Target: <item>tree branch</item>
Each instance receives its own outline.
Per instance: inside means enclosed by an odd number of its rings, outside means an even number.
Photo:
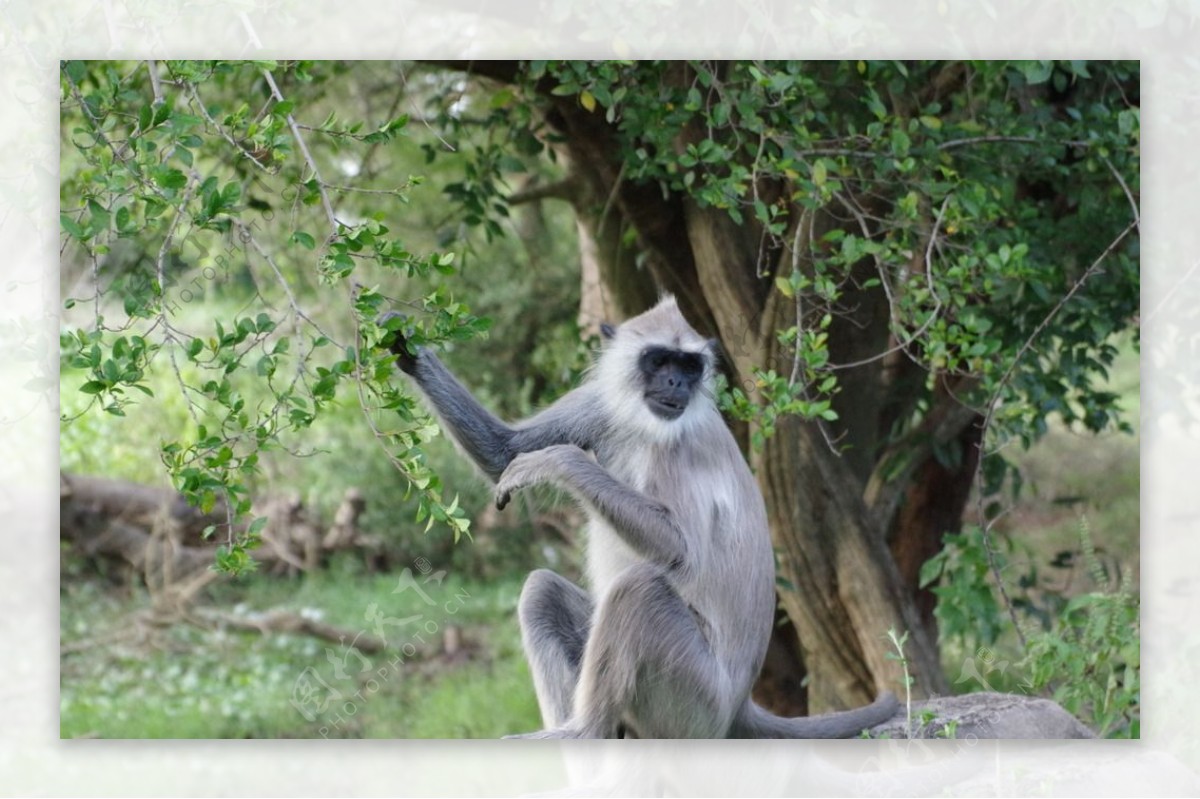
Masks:
[[[578,177],[573,173],[561,180],[546,184],[531,182],[521,189],[511,194],[507,199],[507,203],[513,206],[545,199],[558,199],[573,203],[578,199],[581,187]]]
[[[890,519],[894,516],[917,468],[939,447],[958,437],[979,415],[977,410],[960,402],[956,397],[958,391],[950,391],[925,417],[919,427],[888,448],[878,459],[864,489],[864,500],[868,507],[874,529],[886,530]]]
[[[451,69],[469,74],[482,76],[504,83],[512,83],[519,73],[519,61],[475,61],[427,60],[419,63]]]

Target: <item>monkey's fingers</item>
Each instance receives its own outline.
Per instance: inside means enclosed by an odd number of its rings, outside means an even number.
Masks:
[[[402,370],[408,373],[414,371],[416,364],[416,357],[410,350],[408,339],[402,328],[402,324],[408,318],[403,314],[396,311],[389,311],[380,318],[377,323],[381,327],[389,327],[388,322],[395,319],[399,319],[400,323],[389,335],[384,337],[381,343],[385,345],[391,353],[397,356],[397,361]]]
[[[508,505],[511,499],[511,491],[503,490],[497,493],[495,500],[496,509],[502,511]]]

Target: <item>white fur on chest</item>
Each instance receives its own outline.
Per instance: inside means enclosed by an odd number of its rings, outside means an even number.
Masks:
[[[715,529],[714,523],[719,516],[728,521],[736,511],[730,492],[727,476],[717,480],[712,474],[695,473],[674,484],[671,508],[684,532],[690,538],[703,540],[703,545],[692,548],[692,556],[699,558],[694,574],[707,574],[712,559],[724,560],[728,559],[727,547],[734,544],[727,531]],[[614,528],[603,519],[592,516],[588,526],[586,558],[586,569],[592,591],[597,598],[603,597],[619,575],[631,566],[642,562],[646,559],[634,550]],[[640,493],[658,499],[648,487],[661,481],[664,465],[642,451],[639,456],[614,459],[605,465],[614,478]],[[687,586],[677,585],[678,589],[688,594]]]
[[[588,525],[586,563],[586,569],[593,595],[598,598],[603,597],[616,578],[629,567],[644,561],[607,522],[594,516]],[[613,477],[638,492],[644,492],[648,482],[651,459],[641,452],[635,457],[619,458],[605,465]]]
[[[592,593],[598,599],[606,595],[616,578],[629,567],[643,562],[644,558],[632,550],[612,527],[600,519],[594,519],[588,526],[586,568]]]

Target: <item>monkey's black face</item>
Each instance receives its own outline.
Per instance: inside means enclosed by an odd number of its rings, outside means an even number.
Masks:
[[[705,364],[703,354],[688,352],[661,347],[648,347],[639,355],[638,366],[643,380],[645,401],[652,412],[660,418],[668,421],[677,419],[685,412],[696,388],[703,377]]]

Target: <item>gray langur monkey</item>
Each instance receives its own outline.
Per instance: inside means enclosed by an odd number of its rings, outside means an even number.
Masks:
[[[715,347],[688,324],[669,295],[650,310],[616,327],[602,326],[606,341],[587,381],[548,408],[519,423],[507,425],[485,410],[431,351],[410,346],[400,331],[390,342],[400,367],[416,381],[448,433],[496,486],[496,504],[503,509],[516,491],[545,482],[566,490],[582,504],[588,516],[586,567],[590,592],[543,568],[529,575],[519,601],[519,622],[545,729],[522,737],[609,738],[625,733],[644,738],[832,738],[852,736],[893,716],[899,705],[887,692],[867,707],[815,717],[779,718],[749,699],[768,646],[775,608],[774,561],[763,501],[755,480],[714,402]]]

